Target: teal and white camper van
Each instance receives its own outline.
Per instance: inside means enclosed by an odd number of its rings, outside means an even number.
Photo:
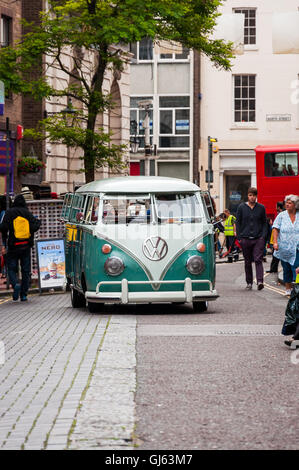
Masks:
[[[80,187],[75,193],[68,193],[65,197],[62,213],[62,217],[66,224],[66,269],[73,307],[86,307],[86,302],[90,312],[100,311],[105,303],[116,303],[121,304],[163,302],[180,303],[193,303],[194,310],[198,312],[206,310],[208,301],[214,300],[218,297],[215,287],[215,259],[213,229],[203,194],[198,186],[187,181],[174,178],[133,176],[110,178],[92,182]]]

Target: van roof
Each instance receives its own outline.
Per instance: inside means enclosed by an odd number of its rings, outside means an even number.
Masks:
[[[119,193],[117,194],[126,193],[153,193],[172,192],[177,193],[181,192],[198,191],[200,188],[196,185],[186,180],[174,178],[157,176],[126,176],[122,177],[116,177],[103,179],[91,182],[80,187],[76,192],[77,193],[95,192],[112,193]]]

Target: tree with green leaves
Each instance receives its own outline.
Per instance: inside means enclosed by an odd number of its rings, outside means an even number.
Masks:
[[[0,49],[0,79],[4,82],[7,89],[13,92],[31,96],[38,100],[43,98],[72,99],[75,104],[72,115],[72,126],[68,127],[64,113],[49,116],[39,123],[39,129],[27,130],[26,134],[37,139],[47,138],[52,142],[59,142],[71,147],[83,149],[84,168],[87,182],[94,180],[94,170],[104,166],[121,167],[122,161],[123,145],[112,145],[110,133],[97,125],[97,116],[113,107],[111,96],[103,91],[103,82],[109,68],[121,73],[128,56],[128,45],[147,37],[155,41],[164,40],[181,44],[185,47],[199,51],[207,56],[217,68],[230,69],[230,61],[233,56],[231,44],[218,40],[212,39],[212,32],[215,25],[221,0],[135,0],[48,0],[49,10],[41,13],[39,25],[26,24],[26,30],[19,42],[7,47]],[[49,65],[61,71],[67,79],[65,88],[61,90],[47,77],[47,69]],[[31,72],[43,61],[44,73],[37,76]]]

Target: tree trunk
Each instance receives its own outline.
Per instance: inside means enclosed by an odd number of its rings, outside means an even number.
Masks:
[[[98,65],[94,74],[91,85],[92,89],[89,102],[88,110],[87,129],[92,132],[87,133],[85,141],[84,156],[84,165],[86,177],[86,182],[94,181],[95,169],[95,164],[93,150],[94,143],[92,135],[94,131],[96,123],[97,116],[99,112],[104,110],[99,109],[98,101],[96,97],[96,93],[103,92],[102,88],[103,86],[104,76],[106,69],[107,65],[107,61],[105,58],[107,55],[108,45],[104,45],[98,55]]]
[[[88,183],[94,181],[95,177],[95,172],[94,168],[90,169],[87,169],[85,172],[85,179],[86,183]]]

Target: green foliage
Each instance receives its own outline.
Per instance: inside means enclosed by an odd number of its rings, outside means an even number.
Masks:
[[[49,11],[41,13],[39,25],[24,23],[25,32],[20,40],[13,45],[0,49],[0,78],[5,84],[6,89],[16,93],[33,96],[37,100],[54,97],[59,100],[64,97],[73,98],[78,109],[72,128],[67,127],[63,114],[44,120],[36,131],[27,131],[30,136],[36,138],[43,138],[42,132],[46,131],[50,140],[83,149],[85,170],[89,172],[89,178],[93,168],[105,165],[120,167],[123,147],[109,144],[111,135],[96,127],[97,115],[113,107],[111,97],[102,93],[104,76],[108,68],[122,71],[127,55],[129,43],[138,41],[145,37],[151,37],[154,41],[167,40],[180,42],[186,47],[200,51],[208,57],[216,67],[228,70],[232,56],[231,45],[218,40],[210,39],[218,14],[217,9],[223,2],[219,0],[134,0],[62,0],[49,0]],[[65,74],[68,84],[65,89],[58,88],[46,77],[49,65]],[[64,54],[66,50],[71,59],[70,64],[66,63]],[[45,69],[45,74],[38,73]]]

